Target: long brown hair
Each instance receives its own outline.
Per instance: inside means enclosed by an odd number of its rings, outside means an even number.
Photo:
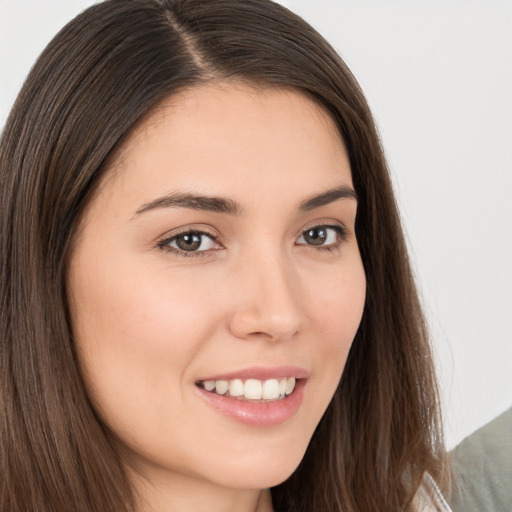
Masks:
[[[135,499],[108,432],[91,407],[77,365],[66,299],[67,256],[80,216],[108,160],[130,130],[160,102],[179,90],[212,80],[241,80],[257,85],[295,88],[323,106],[336,122],[349,155],[354,185],[359,197],[356,231],[367,279],[367,296],[364,314],[336,394],[315,433],[303,461],[289,479],[271,490],[275,508],[279,512],[394,511],[411,509],[411,501],[426,471],[439,483],[443,482],[443,452],[437,388],[426,330],[413,279],[384,157],[369,109],[354,77],[329,44],[303,20],[270,0],[108,0],[84,11],[54,38],[34,66],[10,114],[0,142],[0,507],[1,511],[96,512],[134,510]]]

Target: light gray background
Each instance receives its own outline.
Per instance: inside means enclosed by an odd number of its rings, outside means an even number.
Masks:
[[[393,175],[419,284],[421,289],[436,349],[444,399],[448,444],[452,446],[466,435],[507,408],[512,402],[512,208],[510,200],[512,183],[512,0],[380,0],[282,0],[283,4],[300,14],[321,32],[342,55],[360,82],[376,117]],[[81,10],[94,2],[86,0],[0,0],[0,122],[2,126],[23,80],[40,51],[61,26]]]

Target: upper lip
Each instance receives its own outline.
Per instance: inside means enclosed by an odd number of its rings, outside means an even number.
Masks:
[[[244,380],[248,379],[265,380],[276,378],[276,379],[288,377],[293,377],[297,379],[309,378],[309,372],[303,368],[297,366],[287,365],[286,366],[266,367],[252,367],[214,375],[199,379],[200,381],[217,380],[230,380],[239,379]]]

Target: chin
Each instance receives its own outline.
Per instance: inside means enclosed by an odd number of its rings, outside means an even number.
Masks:
[[[224,458],[222,468],[216,468],[212,477],[220,484],[224,486],[239,489],[262,489],[274,487],[282,483],[290,477],[297,468],[304,456],[305,450],[298,452],[295,448],[294,453],[289,453],[292,451],[276,451],[264,456],[261,452],[256,456],[249,457],[242,461],[238,460],[229,461]]]

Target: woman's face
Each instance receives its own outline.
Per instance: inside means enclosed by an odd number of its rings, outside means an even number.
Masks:
[[[100,417],[114,434],[121,453],[148,478],[203,482],[236,489],[257,489],[276,485],[288,477],[301,461],[309,441],[338,384],[362,314],[365,297],[365,277],[354,230],[357,207],[348,159],[333,121],[321,108],[296,91],[223,84],[196,87],[174,95],[132,133],[111,165],[83,217],[72,252],[68,283],[75,343],[88,392]]]

